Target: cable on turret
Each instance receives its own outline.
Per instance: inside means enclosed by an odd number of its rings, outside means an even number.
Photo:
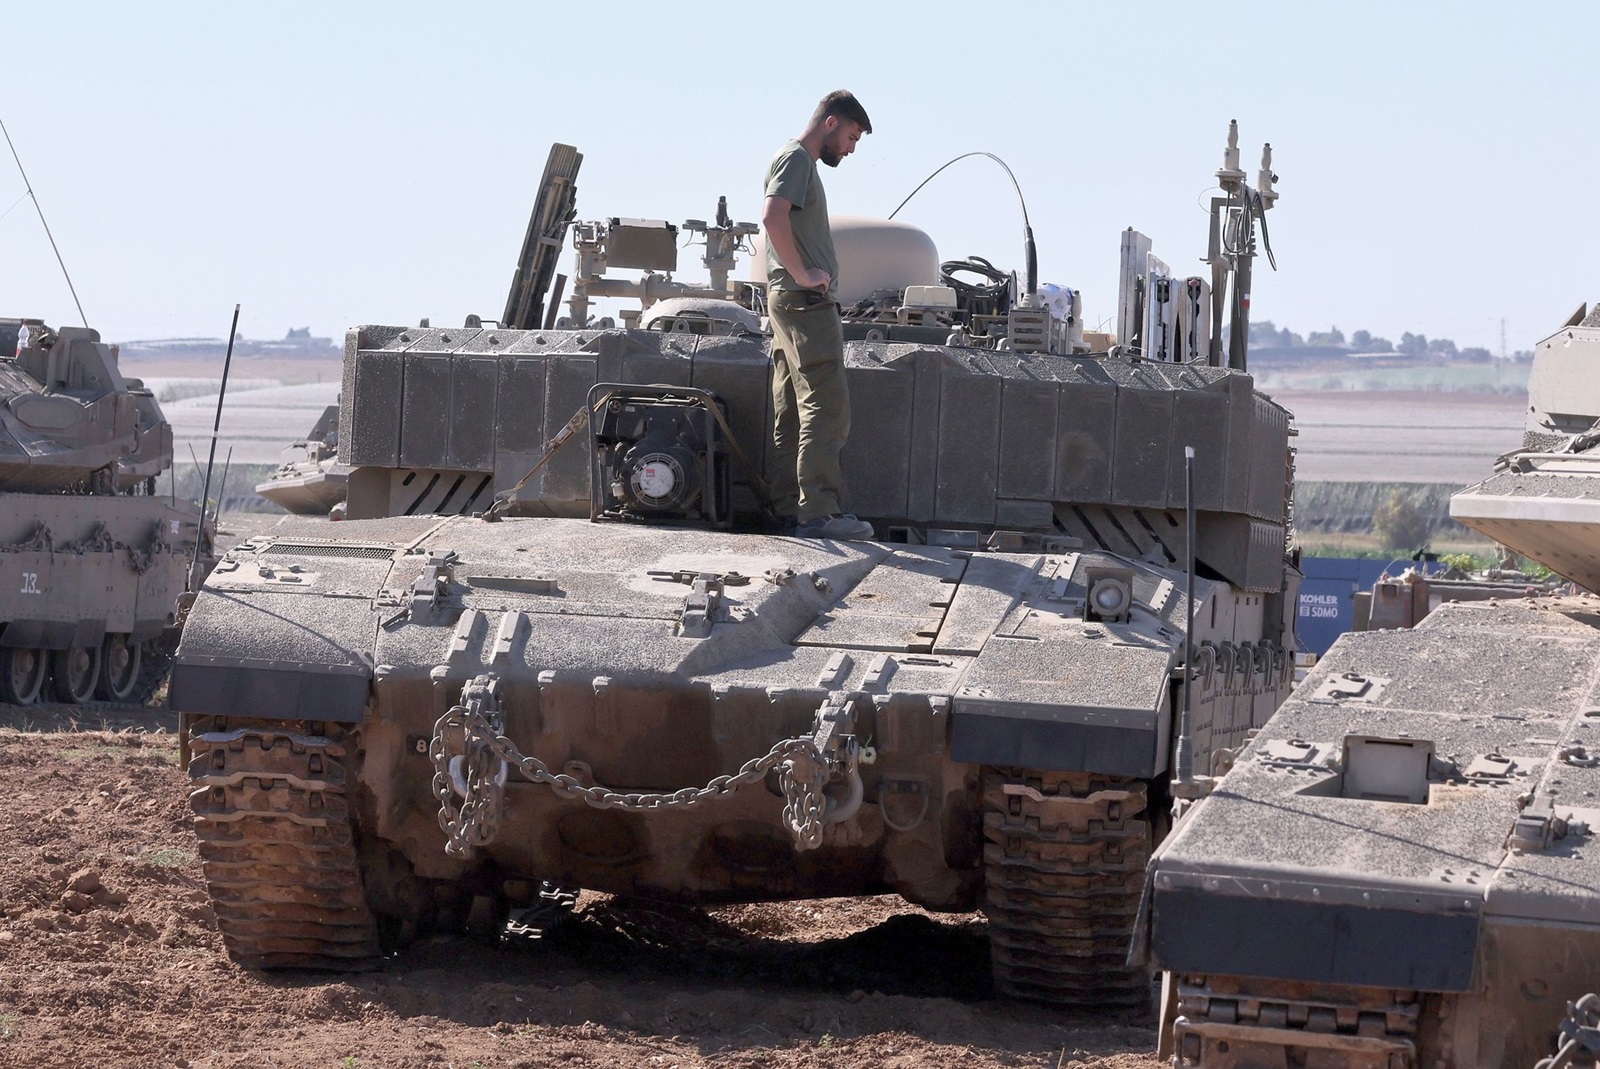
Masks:
[[[1024,220],[1025,295],[1032,296],[1038,289],[1036,245],[1024,197],[1012,169],[998,156],[990,152],[978,150],[958,155],[935,170],[904,198],[888,217],[892,221],[898,213],[920,190],[951,165],[969,157],[982,156],[991,159],[1005,170],[1015,190]]]

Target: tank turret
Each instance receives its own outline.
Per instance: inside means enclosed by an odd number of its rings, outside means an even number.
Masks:
[[[96,330],[64,326],[58,332],[37,321],[0,319],[0,490],[55,490],[81,488],[103,493],[123,492],[171,467],[173,437],[156,401],[138,380],[126,381],[119,371],[115,347],[102,343]]]

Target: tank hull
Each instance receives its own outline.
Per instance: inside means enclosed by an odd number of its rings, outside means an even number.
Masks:
[[[127,634],[137,643],[149,640],[175,624],[176,597],[183,592],[194,544],[197,516],[156,497],[95,495],[40,495],[9,493],[0,496],[0,645],[55,648],[98,643],[109,633]]]
[[[1152,864],[1150,949],[1156,963],[1173,973],[1175,1030],[1167,1034],[1184,1064],[1216,1064],[1226,1049],[1244,1065],[1280,1064],[1293,1049],[1340,1049],[1356,1062],[1393,1053],[1409,1065],[1528,1065],[1547,1055],[1567,1002],[1600,984],[1600,860],[1583,847],[1600,777],[1582,747],[1595,745],[1600,638],[1589,597],[1441,605],[1413,630],[1344,635],[1259,734],[1215,792],[1181,821]],[[1392,1018],[1362,1049],[1359,1011],[1320,1024],[1304,1007],[1351,1007],[1376,997]],[[1301,1006],[1297,1021],[1254,1010],[1255,1004]],[[1540,801],[1555,805],[1550,821],[1539,824]],[[1516,653],[1532,642],[1539,656]]]
[[[1170,972],[1162,1046],[1183,1065],[1461,1066],[1533,1065],[1593,1020],[1570,1006],[1600,985],[1600,863],[1589,840],[1600,823],[1600,638],[1594,594],[1557,596],[1523,581],[1494,599],[1494,587],[1408,577],[1375,587],[1370,613],[1375,630],[1342,637],[1170,837],[1151,865],[1148,944],[1152,960]],[[1589,590],[1600,586],[1595,422],[1600,416],[1600,318],[1581,308],[1560,330],[1537,344],[1523,445],[1495,461],[1494,475],[1452,497],[1451,515]]]
[[[701,904],[893,893],[933,909],[1007,911],[1036,927],[1042,872],[1103,892],[1109,932],[1073,951],[1090,983],[1121,964],[1173,739],[1173,669],[1181,644],[1183,605],[1179,572],[1097,551],[988,552],[534,518],[416,517],[309,526],[237,546],[208,579],[187,623],[168,699],[196,724],[192,773],[203,841],[215,833],[218,852],[241,825],[238,761],[259,760],[279,734],[339,739],[350,839],[380,853],[360,865],[395,864],[424,891],[377,907],[377,916],[412,916],[443,887],[493,897],[540,881]],[[825,786],[831,819],[812,846],[798,847],[778,766],[689,802],[630,807],[625,796],[692,791],[734,775],[788,740],[815,738],[829,703],[848,699],[861,761]],[[461,857],[442,825],[442,802],[464,801],[435,758],[456,741],[444,722],[484,680],[493,680],[499,731],[512,752],[491,837]],[[1267,653],[1202,696],[1203,759],[1259,722],[1288,686],[1288,658]],[[1241,628],[1260,628],[1259,597],[1217,581],[1196,581],[1205,644],[1233,643]],[[1126,574],[1135,603],[1125,619],[1086,621],[1082,605],[1103,569]],[[260,964],[286,963],[237,932],[237,957]],[[718,594],[704,629],[690,626],[707,577]],[[1051,997],[1021,965],[1017,985],[1032,997]],[[1085,920],[1056,916],[1063,933]],[[1088,894],[1070,908],[1100,908]],[[565,794],[547,776],[570,776]],[[1146,997],[1139,980],[1122,995]]]
[[[27,706],[43,699],[77,704],[94,698],[137,703],[157,686],[167,654],[158,640],[177,623],[176,609],[190,570],[198,517],[161,499],[140,495],[0,494],[0,653],[0,701]]]

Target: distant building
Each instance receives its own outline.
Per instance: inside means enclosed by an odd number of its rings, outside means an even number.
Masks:
[[[246,339],[241,335],[235,338],[234,355],[244,357],[297,357],[318,358],[342,355],[342,345],[327,337],[313,336],[309,327],[290,329],[282,340],[270,341]],[[199,356],[223,355],[227,348],[227,340],[210,336],[126,341],[120,343],[120,351],[123,357]]]

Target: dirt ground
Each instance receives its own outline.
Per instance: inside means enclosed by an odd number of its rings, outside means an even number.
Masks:
[[[1090,1018],[994,1001],[990,992],[982,917],[929,915],[892,899],[840,900],[695,911],[584,895],[574,915],[535,938],[435,939],[398,955],[384,972],[353,975],[247,973],[226,958],[209,908],[180,770],[175,715],[159,709],[0,706],[0,767],[6,772],[0,827],[0,1067],[125,1066],[177,1069],[586,1066],[652,1069],[714,1067],[1014,1067],[1155,1069],[1154,1034],[1148,1018]]]

